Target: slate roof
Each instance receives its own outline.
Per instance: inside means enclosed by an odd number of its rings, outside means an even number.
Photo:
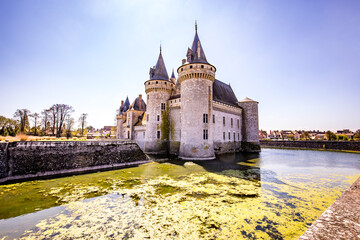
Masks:
[[[140,98],[138,96],[134,101],[132,105],[132,109],[139,111],[146,111],[146,104],[142,98],[140,102]]]
[[[171,78],[175,78],[174,69],[172,69],[172,73]]]
[[[164,61],[162,55],[161,50],[160,48],[160,53],[155,67],[150,69],[149,76],[150,74],[150,80],[169,80],[168,74],[166,69]]]
[[[124,103],[124,106],[120,106],[119,112],[120,114],[127,111],[129,109],[130,103],[128,97],[127,97]]]
[[[235,94],[232,89],[231,86],[218,80],[215,80],[213,84],[213,100],[216,101],[231,105],[232,106],[239,107],[237,103],[238,103],[238,101]]]
[[[195,35],[191,49],[189,47],[187,55],[188,57],[188,62],[191,63],[208,63],[203,49],[197,32],[197,25],[195,25],[195,29],[196,31]]]

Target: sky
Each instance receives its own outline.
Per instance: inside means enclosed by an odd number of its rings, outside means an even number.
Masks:
[[[230,84],[239,100],[248,97],[259,102],[259,128],[267,130],[282,129],[327,130],[348,129],[355,130],[360,128],[360,1],[340,0],[336,1],[328,0],[243,0],[233,1],[193,0],[133,0],[129,1],[111,0],[1,0],[0,8],[0,115],[11,118],[17,109],[27,108],[32,112],[40,112],[57,103],[70,104],[74,109],[73,118],[78,119],[81,113],[88,113],[88,124],[98,128],[108,125],[115,125],[115,114],[122,101],[128,96],[131,103],[140,93],[145,97],[144,82],[149,79],[149,68],[156,64],[161,43],[163,56],[169,75],[180,66],[194,37],[194,21],[198,21],[198,33],[208,61],[217,68],[216,79]]]

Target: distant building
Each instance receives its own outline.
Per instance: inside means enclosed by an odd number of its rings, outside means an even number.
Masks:
[[[188,48],[186,56],[181,65],[177,70],[178,78],[175,77],[174,70],[169,78],[162,55],[161,49],[156,65],[150,69],[149,80],[145,81],[145,91],[147,95],[147,106],[140,94],[131,105],[128,97],[121,105],[117,119],[117,138],[135,139],[145,152],[156,154],[167,153],[179,155],[182,159],[214,159],[216,153],[243,151],[260,151],[258,128],[258,102],[248,98],[238,101],[230,85],[215,79],[216,68],[208,62],[203,49],[196,29],[194,40],[191,48]]]

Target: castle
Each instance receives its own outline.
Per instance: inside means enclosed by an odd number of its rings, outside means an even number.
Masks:
[[[147,105],[140,94],[131,105],[129,99],[122,101],[117,118],[117,130],[116,137],[120,139],[135,139],[146,154],[173,154],[184,160],[207,160],[214,159],[216,154],[243,151],[256,152],[260,151],[258,131],[258,102],[248,98],[238,101],[230,85],[215,79],[216,68],[208,62],[197,32],[197,27],[195,24],[195,35],[192,47],[187,50],[186,59],[182,59],[182,64],[177,70],[178,76],[177,80],[173,71],[171,77],[169,78],[162,55],[161,49],[156,65],[149,70],[150,79],[144,82],[147,99]]]

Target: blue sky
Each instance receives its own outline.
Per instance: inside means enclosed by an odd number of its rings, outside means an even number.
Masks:
[[[140,94],[145,95],[143,83],[148,79],[149,68],[156,63],[161,41],[165,63],[170,76],[171,69],[179,67],[194,36],[194,19],[198,20],[198,32],[208,61],[217,68],[216,78],[231,85],[239,100],[248,97],[259,101],[260,129],[307,129],[333,130],[347,128],[355,130],[360,128],[360,64],[360,1],[317,1],[307,0],[301,1],[282,0],[205,1],[167,0],[154,1],[76,0],[70,1],[46,0],[1,0],[0,5],[0,114],[10,118],[17,108],[27,108],[33,112],[39,112],[55,103],[67,103],[75,108],[73,116],[76,120],[81,113],[89,113],[88,124],[98,127],[114,124],[115,112],[122,100],[129,96],[131,102]]]

